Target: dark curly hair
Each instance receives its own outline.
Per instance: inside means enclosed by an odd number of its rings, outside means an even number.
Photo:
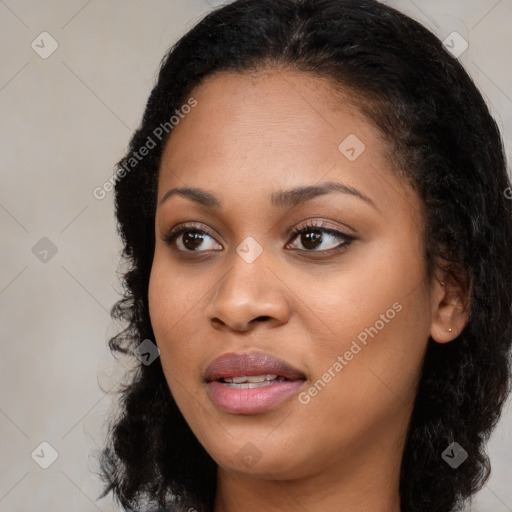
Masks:
[[[484,449],[510,390],[512,323],[512,203],[505,195],[510,186],[502,140],[484,99],[458,60],[445,50],[440,40],[422,25],[396,10],[373,0],[238,0],[210,12],[166,53],[141,123],[132,138],[127,154],[116,166],[115,201],[119,233],[124,243],[123,257],[128,266],[124,276],[124,297],[112,307],[112,317],[124,321],[126,328],[109,341],[111,350],[131,355],[142,340],[154,338],[148,310],[148,286],[155,244],[154,231],[158,171],[163,148],[172,132],[168,122],[202,80],[220,70],[240,73],[272,68],[296,70],[325,78],[351,96],[360,110],[383,133],[397,174],[414,187],[423,205],[426,231],[423,239],[429,279],[441,267],[469,290],[470,314],[466,327],[454,342],[441,344],[429,339],[402,460],[400,479],[401,511],[406,512],[446,512],[460,509],[487,480],[491,468]],[[127,511],[156,506],[160,510],[189,510],[212,512],[216,488],[216,464],[193,434],[172,397],[159,359],[149,366],[139,363],[120,392],[119,411],[110,424],[108,444],[101,453],[101,473],[106,485],[102,497],[111,492]],[[442,451],[455,440],[468,452],[468,458],[456,471],[441,460]],[[131,158],[151,140],[154,146],[135,165]]]

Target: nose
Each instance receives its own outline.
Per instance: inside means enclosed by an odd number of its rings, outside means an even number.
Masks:
[[[260,322],[267,322],[269,326],[276,326],[286,323],[289,319],[291,310],[287,295],[287,288],[283,281],[269,268],[264,253],[255,261],[249,264],[236,253],[233,257],[231,267],[217,285],[215,292],[207,307],[206,312],[211,325],[217,329],[225,329],[242,332],[252,329]]]

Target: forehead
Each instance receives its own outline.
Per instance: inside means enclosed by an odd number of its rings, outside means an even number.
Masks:
[[[227,194],[230,189],[258,190],[268,195],[272,189],[303,185],[312,185],[323,177],[345,182],[357,188],[364,188],[368,195],[383,196],[383,184],[396,180],[393,184],[396,190],[402,186],[393,173],[387,153],[388,148],[380,131],[358,110],[355,99],[324,78],[289,70],[267,70],[259,72],[245,73],[221,72],[210,76],[189,94],[198,104],[174,127],[163,154],[159,180],[159,199],[170,186],[209,186]]]
[[[184,125],[195,131],[202,128],[205,133],[211,128],[222,128],[222,135],[229,133],[238,138],[244,136],[257,136],[264,141],[279,138],[279,133],[284,130],[283,137],[287,136],[290,145],[295,141],[300,142],[300,138],[306,134],[313,136],[330,132],[337,139],[352,127],[361,136],[381,145],[381,150],[386,148],[381,132],[362,113],[358,108],[358,100],[355,96],[326,78],[299,71],[271,69],[244,73],[220,72],[208,77],[189,94],[198,101],[198,106],[186,118],[188,122],[181,121],[174,129],[171,138],[176,138],[175,133],[182,130]],[[339,120],[341,115],[345,126],[340,129]],[[220,133],[216,130],[210,137]]]

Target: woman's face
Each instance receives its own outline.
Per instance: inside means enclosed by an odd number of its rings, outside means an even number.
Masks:
[[[175,127],[163,154],[159,178],[155,228],[156,243],[149,289],[150,316],[168,386],[192,431],[221,468],[233,472],[283,479],[302,478],[328,471],[332,476],[355,470],[355,459],[371,474],[391,465],[397,469],[421,365],[432,322],[433,293],[426,280],[420,201],[410,188],[395,177],[377,129],[320,79],[288,70],[253,74],[220,73],[209,78],[191,94],[198,103]],[[187,230],[173,236],[168,233],[182,226]],[[210,365],[221,356],[225,356],[215,368]]]

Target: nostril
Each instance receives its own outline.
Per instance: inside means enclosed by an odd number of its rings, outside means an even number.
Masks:
[[[258,321],[265,321],[270,319],[272,317],[268,316],[260,316],[253,320]]]

